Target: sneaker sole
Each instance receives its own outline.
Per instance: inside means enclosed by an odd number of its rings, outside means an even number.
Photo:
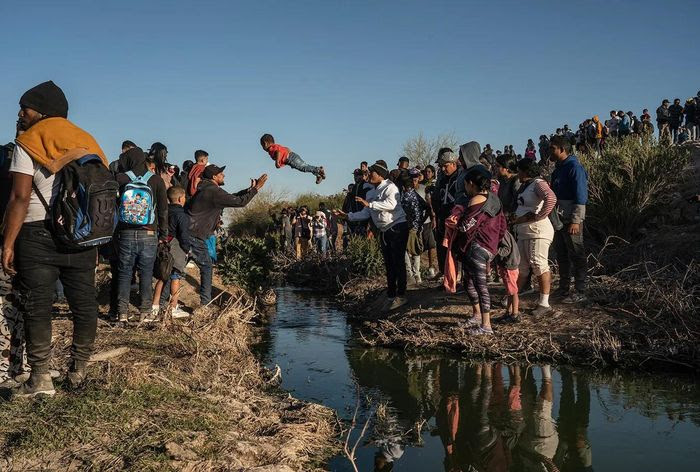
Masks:
[[[43,391],[31,393],[26,394],[16,393],[12,395],[12,398],[33,398],[39,396],[55,396],[56,392],[56,390],[50,390],[46,391]]]

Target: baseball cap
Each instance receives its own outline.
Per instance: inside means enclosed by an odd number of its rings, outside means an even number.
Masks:
[[[205,169],[202,174],[202,177],[206,179],[211,179],[216,175],[224,171],[226,167],[226,166],[219,167],[215,165],[210,165],[205,168]]]
[[[404,156],[402,156],[399,158],[399,162],[409,162],[409,161],[408,157]]]

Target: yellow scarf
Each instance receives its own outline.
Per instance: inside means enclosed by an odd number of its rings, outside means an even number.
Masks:
[[[67,164],[88,154],[95,154],[100,157],[104,165],[108,167],[108,162],[103,151],[92,136],[66,119],[58,117],[50,117],[36,123],[16,139],[16,143],[20,146],[38,163],[54,174],[61,170]]]

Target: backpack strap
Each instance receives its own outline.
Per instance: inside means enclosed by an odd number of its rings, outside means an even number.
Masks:
[[[128,171],[124,173],[129,177],[132,182],[136,180],[137,180],[137,178],[133,172],[134,171]]]
[[[35,182],[32,179],[32,187],[34,191],[44,207],[49,216],[51,215],[51,211],[49,206],[46,200],[43,195],[39,190]]]

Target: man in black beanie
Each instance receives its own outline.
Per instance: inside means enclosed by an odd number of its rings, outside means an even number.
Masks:
[[[64,149],[81,150],[104,155],[92,136],[67,120],[68,103],[61,89],[49,81],[32,88],[20,98],[19,127],[24,132],[17,138],[9,171],[12,177],[12,189],[6,214],[2,256],[2,265],[5,273],[13,275],[20,292],[19,303],[24,320],[27,358],[32,370],[29,380],[15,390],[14,396],[54,395],[55,391],[49,370],[51,357],[52,319],[51,315],[56,282],[60,277],[72,315],[73,331],[71,362],[67,378],[72,386],[76,386],[84,380],[88,361],[92,352],[96,335],[98,307],[96,299],[95,282],[96,248],[73,250],[60,245],[54,235],[50,217],[50,207],[58,195],[61,181],[55,174],[61,167],[57,162],[66,154]]]
[[[46,81],[30,89],[23,94],[19,102],[21,107],[32,109],[44,117],[58,117],[67,118],[68,110],[68,102],[62,90],[52,81]]]

